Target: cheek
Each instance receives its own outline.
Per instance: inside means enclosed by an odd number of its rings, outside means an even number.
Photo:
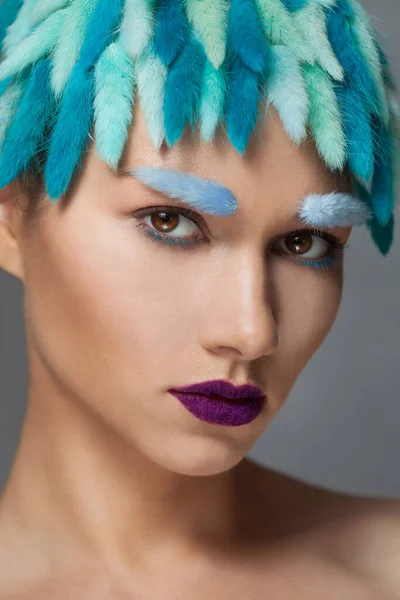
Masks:
[[[195,293],[196,274],[189,271],[185,262],[175,253],[159,244],[156,250],[154,242],[141,238],[130,222],[110,221],[106,226],[93,218],[90,227],[83,230],[79,222],[66,222],[56,235],[48,228],[36,236],[26,256],[25,308],[28,327],[35,339],[35,344],[50,367],[67,386],[75,385],[74,392],[83,398],[89,391],[97,399],[128,390],[139,381],[166,384],[165,373],[169,362],[177,364],[184,358],[194,319],[190,295]],[[171,275],[171,254],[176,255],[176,264]]]
[[[271,381],[275,410],[278,410],[289,393],[299,375],[325,339],[335,320],[340,304],[343,285],[343,265],[340,263],[330,271],[321,271],[294,263],[284,263],[279,263],[270,275],[274,291],[271,297],[271,301],[279,336],[278,347],[273,355],[265,356],[260,367],[259,375],[268,387]]]

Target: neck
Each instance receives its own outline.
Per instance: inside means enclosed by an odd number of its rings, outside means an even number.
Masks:
[[[10,542],[19,539],[18,556],[23,550],[55,562],[85,557],[85,561],[92,559],[104,565],[126,565],[130,568],[153,565],[158,556],[185,557],[208,554],[228,546],[242,525],[244,519],[243,496],[246,485],[244,478],[250,463],[246,458],[228,471],[210,476],[189,476],[169,471],[154,463],[73,398],[67,398],[55,389],[44,391],[37,379],[31,377],[28,398],[28,406],[17,453],[0,504],[0,529]]]

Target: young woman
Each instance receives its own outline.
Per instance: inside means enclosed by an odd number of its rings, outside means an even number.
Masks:
[[[0,6],[2,50],[0,65],[0,266],[23,282],[29,373],[28,405],[18,450],[0,501],[0,600],[204,599],[385,599],[400,597],[400,502],[358,497],[314,486],[257,464],[245,456],[283,405],[297,377],[324,340],[335,319],[342,294],[344,249],[354,226],[367,225],[379,252],[388,253],[393,239],[395,191],[396,108],[389,68],[368,16],[355,0],[25,0],[4,0]]]

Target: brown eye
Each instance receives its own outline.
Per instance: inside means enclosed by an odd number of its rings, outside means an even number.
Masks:
[[[314,234],[308,231],[297,231],[299,232],[294,232],[280,239],[278,243],[281,249],[295,256],[303,257],[307,254],[306,258],[313,259],[317,259],[324,258],[327,254],[330,247],[333,251],[335,244],[324,238],[319,235]]]
[[[181,216],[175,213],[169,213],[160,211],[151,215],[151,224],[159,231],[165,233],[173,232],[179,223]]]

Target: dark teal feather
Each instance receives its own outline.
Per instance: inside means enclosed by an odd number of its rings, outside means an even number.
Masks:
[[[12,24],[18,15],[19,11],[23,4],[23,0],[3,0],[0,4],[0,50],[7,32],[7,28]]]
[[[360,54],[357,43],[354,38],[351,26],[351,20],[354,16],[351,8],[346,0],[338,0],[333,9],[329,10],[327,18],[327,28],[329,40],[336,55],[345,72],[345,81],[360,92],[366,105],[369,109],[377,114],[382,114],[383,111],[374,79],[364,59]]]
[[[160,0],[158,4],[153,44],[155,49],[166,67],[170,66],[181,51],[189,36],[190,30],[189,23],[184,9],[183,0]]]
[[[259,18],[254,4],[254,0],[231,0],[229,15],[228,42],[235,53],[239,55],[242,61],[252,70],[260,73],[265,69],[266,63],[270,58],[270,48],[269,43],[263,33],[259,22]]]
[[[380,225],[384,227],[389,221],[393,211],[395,199],[394,182],[393,154],[394,150],[394,142],[393,135],[386,125],[375,117],[372,121],[372,125],[374,145],[374,154],[375,158],[374,173],[371,194],[372,202],[375,216]]]
[[[373,173],[374,165],[374,151],[370,117],[365,104],[361,95],[357,90],[347,85],[339,83],[335,83],[335,89],[341,114],[347,145],[348,163],[351,170],[354,174],[366,183],[369,181]]]
[[[172,146],[181,136],[188,121],[193,130],[202,89],[202,78],[204,70],[206,57],[203,47],[193,34],[188,39],[181,53],[171,67],[167,75],[163,107],[164,123],[167,145]]]
[[[226,103],[226,123],[228,136],[232,144],[242,156],[246,148],[251,132],[256,130],[258,111],[258,102],[261,91],[261,75],[248,67],[237,53],[233,58],[233,63],[230,69],[230,73]]]

